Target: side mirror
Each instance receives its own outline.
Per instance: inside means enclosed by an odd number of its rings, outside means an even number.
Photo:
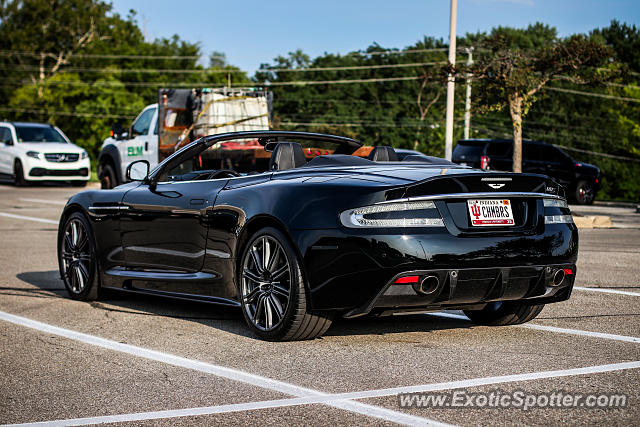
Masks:
[[[149,162],[146,160],[140,160],[130,163],[126,170],[126,178],[130,181],[145,181],[148,177],[150,166]]]

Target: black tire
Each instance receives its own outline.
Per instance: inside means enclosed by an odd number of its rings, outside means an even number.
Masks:
[[[311,312],[309,305],[305,283],[300,262],[296,253],[284,234],[275,228],[268,227],[260,230],[250,237],[238,261],[238,293],[244,317],[248,326],[262,338],[271,341],[285,341],[314,339],[324,334],[332,322],[332,312]],[[266,260],[266,268],[261,267]]]
[[[20,160],[16,160],[15,162],[14,169],[14,182],[17,187],[23,187],[28,185],[28,183],[25,179],[24,176],[24,172],[22,164]]]
[[[533,319],[542,311],[544,304],[538,305],[526,305],[517,301],[503,301],[488,304],[483,310],[465,310],[464,313],[472,322],[482,325],[495,326],[505,326],[525,323]]]
[[[71,185],[74,187],[78,187],[83,188],[81,187],[86,187],[87,183],[87,181],[82,180],[78,180],[76,181],[71,181]]]
[[[588,181],[579,181],[576,187],[574,197],[577,203],[583,205],[590,205],[594,202],[595,198],[595,191],[594,187],[592,183]]]
[[[76,211],[66,219],[58,234],[58,258],[60,275],[71,298],[76,300],[89,301],[97,300],[100,296],[99,273],[94,236],[91,228],[84,214]]]
[[[105,164],[100,168],[101,172],[99,177],[101,185],[101,189],[111,189],[117,186],[117,180],[115,172],[113,168],[110,164]]]

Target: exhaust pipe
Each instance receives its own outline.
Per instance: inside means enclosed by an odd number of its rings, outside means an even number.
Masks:
[[[420,283],[416,291],[421,294],[426,295],[432,294],[437,290],[439,283],[439,277],[431,275],[425,277]]]
[[[554,274],[552,282],[554,286],[558,286],[561,285],[565,277],[565,273],[563,269],[558,269]]]

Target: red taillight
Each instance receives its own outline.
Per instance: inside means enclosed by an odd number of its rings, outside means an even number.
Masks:
[[[573,274],[573,270],[568,268],[564,268],[566,269],[563,269],[565,275],[571,275]]]
[[[419,279],[419,276],[405,276],[397,279],[396,280],[394,283],[397,284],[403,284],[414,283],[418,283]]]
[[[599,183],[599,179],[596,178],[595,181],[596,185],[597,184]]]
[[[482,170],[486,170],[489,168],[490,158],[487,156],[481,156],[481,162],[480,167]]]

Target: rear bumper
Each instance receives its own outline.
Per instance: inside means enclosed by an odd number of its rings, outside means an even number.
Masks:
[[[312,305],[315,309],[338,310],[351,315],[365,314],[375,308],[403,308],[427,307],[435,309],[461,305],[484,303],[497,300],[516,300],[529,299],[534,303],[543,303],[563,300],[569,297],[575,274],[561,286],[549,287],[546,267],[556,269],[563,265],[575,271],[578,251],[578,232],[574,224],[545,225],[530,234],[492,235],[454,235],[444,228],[434,228],[422,234],[378,234],[374,231],[369,232],[340,229],[330,230],[307,230],[293,231],[293,236],[303,257]],[[409,272],[432,272],[438,275],[440,288],[427,298],[414,292],[406,295],[385,294],[394,278]],[[451,283],[451,271],[459,275],[455,283]]]
[[[391,280],[368,302],[345,313],[343,317],[356,317],[375,312],[383,314],[406,311],[422,310],[426,311],[450,308],[463,308],[470,305],[484,304],[497,301],[518,300],[533,304],[539,304],[566,300],[570,296],[575,278],[576,267],[572,264],[561,264],[561,265],[452,269],[409,272],[420,277],[420,281],[413,284],[395,284],[396,276]],[[425,279],[431,280],[424,287]],[[565,275],[564,271],[571,271],[571,274]]]

